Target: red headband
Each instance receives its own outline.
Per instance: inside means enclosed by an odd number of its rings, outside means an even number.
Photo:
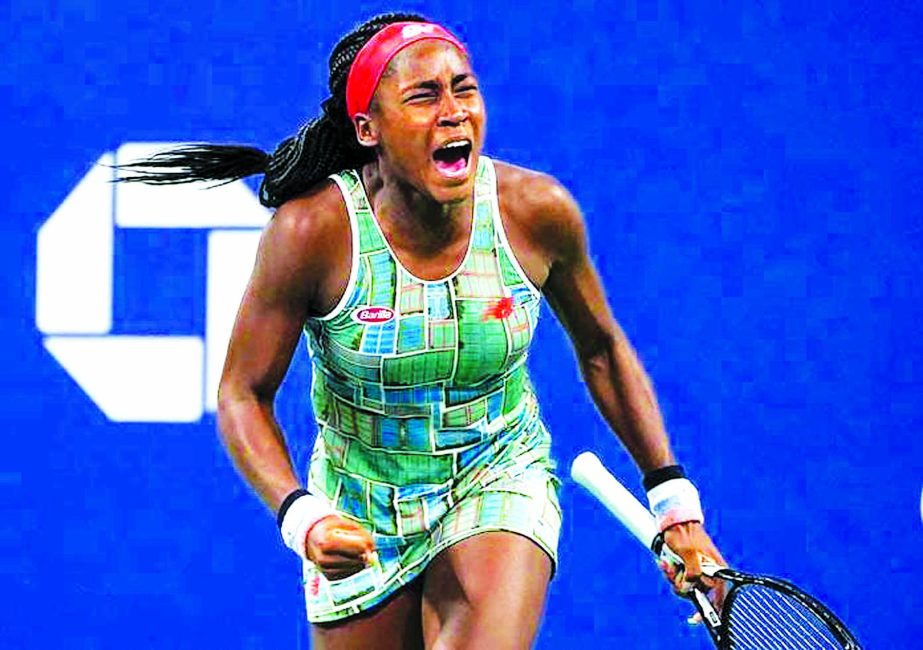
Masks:
[[[435,39],[447,41],[466,54],[468,53],[460,41],[443,27],[434,23],[414,22],[400,22],[390,24],[379,31],[361,48],[351,66],[348,76],[346,90],[347,111],[351,119],[357,114],[367,112],[373,95],[382,75],[393,57],[404,48],[422,39]]]

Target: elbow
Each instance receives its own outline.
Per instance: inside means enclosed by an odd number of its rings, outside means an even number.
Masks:
[[[227,444],[233,429],[234,415],[239,398],[235,397],[232,390],[223,379],[219,387],[217,401],[216,421],[218,436]]]
[[[609,369],[618,357],[621,348],[628,343],[618,331],[602,332],[577,344],[577,351],[579,364],[584,373],[593,373]]]
[[[240,401],[242,391],[230,381],[223,377],[219,385],[217,397],[217,413],[220,419],[222,415],[227,415],[229,411],[233,408],[234,404]]]
[[[246,418],[248,412],[260,408],[262,401],[257,392],[246,385],[228,378],[223,378],[219,385],[217,400],[216,422],[219,435],[226,444],[230,442],[240,428],[239,423]]]
[[[217,397],[217,413],[219,418],[223,415],[227,415],[228,411],[232,408],[235,403],[239,401],[243,392],[239,383],[224,374],[219,383]]]

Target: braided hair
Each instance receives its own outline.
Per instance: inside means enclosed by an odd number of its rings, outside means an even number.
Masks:
[[[214,180],[218,186],[260,173],[264,174],[258,198],[265,207],[277,207],[302,193],[331,174],[349,168],[358,168],[375,159],[375,151],[359,144],[346,108],[346,84],[350,68],[360,49],[381,29],[394,22],[427,22],[426,18],[415,14],[388,13],[377,16],[358,26],[337,43],[329,58],[329,97],[321,103],[322,114],[301,127],[298,132],[282,141],[271,155],[253,146],[198,144],[184,146],[156,154],[147,159],[117,166],[134,174],[117,179],[123,182],[142,182],[150,184],[173,184]]]

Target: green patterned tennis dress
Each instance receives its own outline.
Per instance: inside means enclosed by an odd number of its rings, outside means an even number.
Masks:
[[[512,253],[501,224],[493,164],[482,156],[477,170],[472,228],[467,253],[460,267],[444,280],[420,280],[403,268],[384,237],[356,172],[350,170],[333,176],[347,203],[352,233],[352,267],[348,286],[338,305],[326,317],[310,319],[305,327],[313,364],[312,403],[319,430],[310,465],[308,490],[374,533],[380,562],[344,579],[328,581],[310,561],[303,564],[308,620],[319,623],[345,618],[372,607],[421,574],[435,554],[481,531],[512,531],[531,539],[555,561],[561,518],[548,433],[544,427],[526,369],[526,356],[539,313],[540,293],[527,279]]]

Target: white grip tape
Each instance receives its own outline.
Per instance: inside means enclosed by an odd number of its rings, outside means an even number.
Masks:
[[[651,511],[656,519],[658,528],[661,532],[674,525],[692,521],[705,522],[698,491],[688,479],[682,478],[675,478],[664,482],[651,489],[647,494]]]
[[[309,494],[297,498],[289,507],[285,514],[280,529],[284,544],[298,554],[302,559],[307,561],[306,537],[310,528],[321,519],[337,513],[326,501]]]

